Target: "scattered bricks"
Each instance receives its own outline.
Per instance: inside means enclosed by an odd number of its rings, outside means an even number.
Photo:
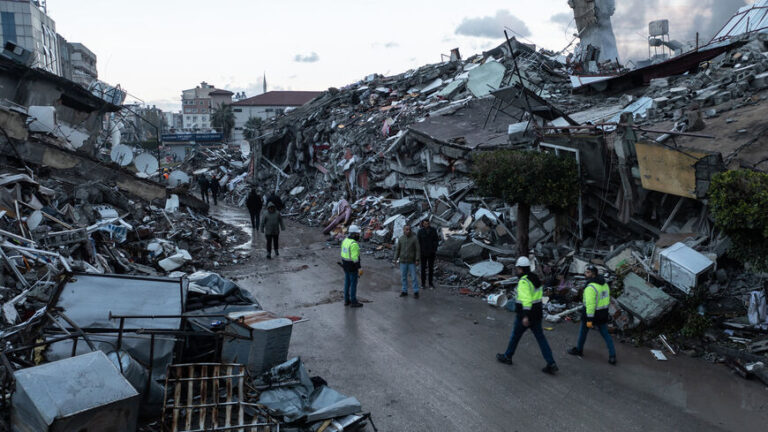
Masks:
[[[461,246],[459,251],[459,255],[461,259],[468,262],[475,261],[481,259],[484,249],[480,246],[476,244],[472,243],[466,243]]]
[[[720,105],[721,104],[729,101],[733,98],[731,92],[727,91],[723,91],[716,94],[713,99],[713,103],[716,105]]]
[[[654,78],[656,79],[651,79],[650,83],[650,87],[653,88],[665,88],[669,87],[669,79],[667,78]]]
[[[653,108],[659,109],[665,107],[669,101],[669,98],[665,97],[661,97],[653,99]]]
[[[753,89],[760,90],[768,88],[768,72],[764,72],[754,77],[750,84]]]
[[[442,242],[439,246],[437,252],[438,256],[452,259],[459,255],[459,251],[466,240],[466,237],[462,238],[450,237]]]

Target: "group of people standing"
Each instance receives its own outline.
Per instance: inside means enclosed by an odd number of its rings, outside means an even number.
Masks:
[[[198,176],[197,182],[200,189],[201,199],[206,203],[210,204],[209,191],[210,191],[214,207],[218,202],[218,197],[221,190],[220,184],[220,180],[215,174],[210,176],[202,174]]]
[[[264,199],[256,188],[251,188],[245,202],[249,212],[252,226],[254,234],[260,230],[264,234],[266,239],[267,259],[271,259],[273,249],[276,256],[279,256],[279,237],[280,231],[285,231],[285,225],[281,213],[284,206],[282,200],[275,194],[271,194]],[[266,200],[266,211],[262,213],[263,204]]]
[[[549,374],[554,374],[559,370],[542,327],[543,311],[542,301],[543,295],[543,284],[531,267],[531,263],[528,257],[522,256],[516,260],[516,272],[519,279],[516,287],[515,304],[516,316],[506,351],[495,356],[500,363],[510,364],[519,342],[526,330],[530,329],[534,335],[546,364],[542,371]],[[426,286],[427,280],[433,289],[434,262],[439,242],[437,233],[428,220],[424,220],[418,233],[414,235],[409,225],[404,226],[402,235],[397,240],[394,251],[394,262],[400,265],[402,287],[400,297],[408,297],[408,276],[412,279],[412,289],[414,298],[419,299],[419,287],[416,268],[421,263],[421,287]],[[607,326],[609,320],[610,288],[594,265],[589,265],[584,274],[587,283],[583,293],[583,301],[582,316],[577,345],[566,352],[571,355],[582,356],[584,347],[589,329],[597,329],[605,341],[609,353],[608,362],[612,365],[616,365],[616,354],[614,345]],[[358,225],[350,225],[348,232],[348,237],[342,242],[341,249],[342,266],[345,273],[344,306],[361,307],[356,297],[358,277],[362,275],[359,240],[362,231]]]

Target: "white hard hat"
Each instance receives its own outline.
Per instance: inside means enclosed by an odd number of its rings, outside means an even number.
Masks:
[[[523,256],[522,256],[517,259],[516,264],[517,267],[530,267],[531,264],[529,259],[527,257]]]
[[[358,233],[358,234],[361,233],[361,228],[357,225],[350,225],[348,232],[349,234]]]

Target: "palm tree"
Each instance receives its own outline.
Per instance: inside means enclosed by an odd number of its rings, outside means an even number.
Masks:
[[[262,119],[259,117],[250,117],[244,125],[243,135],[245,139],[249,142],[257,137],[262,124]]]
[[[213,112],[211,119],[211,123],[213,127],[219,129],[222,133],[225,140],[229,140],[232,131],[235,125],[235,117],[231,105],[223,104]]]

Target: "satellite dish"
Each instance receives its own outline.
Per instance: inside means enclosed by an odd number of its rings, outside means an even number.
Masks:
[[[174,188],[182,184],[189,184],[190,180],[189,176],[185,172],[179,171],[173,171],[169,176],[168,183],[170,187]]]
[[[159,167],[159,163],[155,157],[148,153],[143,153],[135,158],[134,164],[137,170],[142,173],[147,174],[151,174],[157,171]]]
[[[110,156],[112,161],[117,163],[121,166],[127,166],[132,162],[133,158],[133,152],[131,148],[125,145],[117,145],[112,148]]]

